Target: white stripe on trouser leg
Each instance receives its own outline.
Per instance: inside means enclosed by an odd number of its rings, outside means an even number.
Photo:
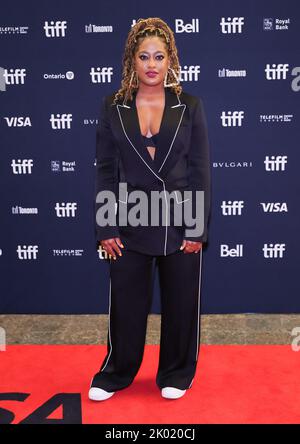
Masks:
[[[199,337],[200,315],[200,300],[201,288],[201,284],[202,258],[202,251],[203,245],[200,251],[199,270],[199,278],[198,283],[199,281],[198,288],[198,305],[197,310],[198,314],[197,327],[197,336],[196,355],[196,363],[198,359],[199,343],[200,338]],[[190,384],[189,388],[190,388],[193,382],[194,378],[193,378]]]
[[[110,277],[110,281],[109,298],[109,323],[108,327],[109,335],[110,351],[105,364],[101,371],[102,372],[105,368],[108,363],[110,356],[112,352],[111,332],[110,327],[111,309],[111,279]]]

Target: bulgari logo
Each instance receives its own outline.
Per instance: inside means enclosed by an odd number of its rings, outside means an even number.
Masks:
[[[246,168],[253,167],[253,162],[251,161],[227,161],[223,162],[213,162],[212,164],[213,168]]]

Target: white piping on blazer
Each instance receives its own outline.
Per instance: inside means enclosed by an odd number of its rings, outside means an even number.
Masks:
[[[124,100],[122,105],[118,104],[117,103],[117,108],[119,117],[123,131],[126,137],[130,144],[141,159],[154,175],[162,182],[164,189],[164,193],[166,204],[166,227],[165,236],[164,255],[166,255],[167,239],[167,225],[168,207],[166,194],[165,183],[163,179],[157,175],[145,161],[139,153],[126,133],[121,114],[119,110],[119,107],[126,108],[131,108],[130,106],[126,105],[124,105]],[[179,122],[169,149],[162,164],[159,169],[159,171],[161,170],[173,146],[176,137],[186,108],[186,104],[182,104],[180,100],[178,95],[176,95],[177,99],[179,103],[176,105],[174,105],[170,108],[181,107],[179,106],[184,107],[182,112],[181,117]]]

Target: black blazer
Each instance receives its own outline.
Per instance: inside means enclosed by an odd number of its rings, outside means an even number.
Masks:
[[[100,240],[116,237],[120,238],[126,248],[146,254],[155,255],[167,255],[179,249],[183,239],[206,242],[208,237],[208,222],[210,210],[211,190],[211,180],[209,146],[206,117],[204,111],[202,99],[184,92],[178,95],[165,86],[165,104],[154,161],[142,142],[136,104],[136,91],[133,95],[133,99],[126,102],[119,100],[116,105],[112,104],[114,94],[103,97],[102,105],[96,135],[95,217],[96,243],[98,249]],[[160,218],[159,226],[121,226],[118,216],[125,208],[128,213],[135,204],[128,200],[129,193],[136,190],[142,190],[149,196],[151,191],[160,192],[162,196],[166,196],[166,191],[172,192],[175,197],[169,201],[169,226]],[[189,236],[186,230],[192,228],[185,225],[184,220],[181,226],[172,226],[175,206],[183,206],[185,200],[183,191],[193,191],[192,204],[195,205],[195,190],[204,191],[204,230],[199,237]],[[115,221],[102,227],[104,207],[107,209],[107,200],[97,201],[97,193],[105,190],[111,191],[115,197],[114,207]]]

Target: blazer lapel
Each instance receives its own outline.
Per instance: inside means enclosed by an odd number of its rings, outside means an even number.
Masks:
[[[179,97],[165,86],[165,104],[158,137],[157,148],[155,152],[154,161],[151,157],[148,151],[144,146],[142,141],[136,103],[136,92],[133,93],[133,100],[128,100],[126,105],[117,104],[119,116],[124,133],[131,146],[151,170],[154,174],[159,176],[161,172],[166,173],[168,166],[168,160],[171,155],[174,142],[182,120],[186,105],[181,103]]]

